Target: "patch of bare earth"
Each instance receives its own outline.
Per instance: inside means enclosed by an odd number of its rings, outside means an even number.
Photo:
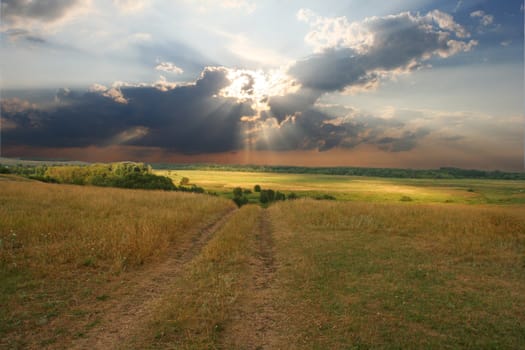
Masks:
[[[222,339],[222,349],[276,349],[277,335],[276,331],[277,319],[277,313],[274,306],[275,291],[272,284],[275,272],[274,247],[269,217],[266,210],[261,210],[260,222],[254,228],[256,247],[256,253],[250,264],[250,278],[241,298],[236,305],[231,321],[225,328]]]
[[[127,280],[120,282],[125,284],[125,291],[122,295],[114,296],[107,300],[105,309],[101,312],[102,316],[95,327],[82,338],[76,340],[67,349],[116,349],[124,347],[127,342],[140,332],[145,325],[144,321],[150,319],[157,303],[161,300],[163,295],[171,290],[174,279],[187,264],[197,255],[213,236],[229,219],[234,211],[227,214],[218,221],[203,230],[185,250],[169,257],[164,262],[128,276]]]

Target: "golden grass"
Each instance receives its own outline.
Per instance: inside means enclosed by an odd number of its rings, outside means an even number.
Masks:
[[[275,302],[281,312],[280,327],[284,341],[281,345],[289,349],[390,348],[518,348],[525,339],[525,278],[525,219],[523,207],[490,207],[458,205],[430,205],[327,202],[300,200],[275,204],[268,209],[275,229],[276,261],[280,267],[276,276],[276,288],[281,289]]]
[[[28,183],[0,181],[0,192],[2,196],[0,203],[0,263],[12,267],[29,268],[35,271],[52,272],[57,269],[73,269],[80,266],[101,267],[116,272],[145,263],[156,258],[161,258],[169,248],[173,249],[190,241],[194,234],[234,207],[231,202],[213,197],[194,194],[131,190],[44,184],[35,182]]]
[[[63,348],[73,339],[84,336],[98,321],[105,307],[105,301],[127,294],[128,288],[128,276],[139,269],[152,267],[171,255],[177,256],[190,247],[194,238],[203,230],[236,207],[232,202],[221,198],[197,194],[60,185],[30,182],[0,181],[0,325],[0,348],[38,348],[42,347]]]

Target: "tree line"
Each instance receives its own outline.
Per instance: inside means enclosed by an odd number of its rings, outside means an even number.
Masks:
[[[35,166],[0,166],[0,173],[7,173],[19,175],[44,182],[81,185],[88,185],[136,189],[150,189],[172,191],[179,191],[203,193],[204,189],[194,185],[183,184],[177,187],[169,177],[161,176],[153,174],[151,166],[143,163],[131,162],[115,162],[117,163],[95,164],[83,166],[77,165],[45,166],[47,165]]]
[[[506,172],[497,170],[491,171],[487,170],[465,169],[450,167],[442,167],[438,169],[408,169],[386,168],[337,167],[308,167],[284,166],[233,165],[204,164],[154,164],[155,169],[192,170],[216,170],[229,171],[252,172],[286,173],[301,174],[336,175],[399,178],[430,179],[490,179],[513,180],[525,180],[525,172]]]

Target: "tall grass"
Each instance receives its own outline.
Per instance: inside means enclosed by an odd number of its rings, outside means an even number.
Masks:
[[[29,268],[36,271],[47,271],[76,268],[80,266],[105,268],[116,272],[137,266],[165,255],[168,249],[175,249],[189,242],[196,232],[219,218],[225,212],[233,209],[232,203],[215,197],[192,194],[129,190],[44,184],[35,182],[30,183],[2,181],[0,185],[0,263],[7,267]]]
[[[56,185],[33,182],[19,182],[8,180],[0,182],[0,348],[67,348],[73,338],[81,337],[95,325],[105,307],[103,301],[124,295],[130,290],[136,292],[134,284],[125,282],[143,265],[154,265],[169,256],[180,254],[190,246],[199,232],[215,222],[227,212],[236,208],[231,201],[216,197],[186,193],[89,187],[69,185]]]

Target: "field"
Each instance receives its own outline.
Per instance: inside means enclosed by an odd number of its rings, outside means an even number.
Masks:
[[[312,197],[324,194],[332,195],[339,200],[352,201],[381,202],[398,202],[404,197],[418,203],[454,203],[477,204],[525,204],[525,181],[517,181],[458,179],[451,180],[443,179],[403,179],[358,177],[330,175],[264,173],[213,171],[190,170],[156,170],[157,174],[171,177],[177,184],[183,177],[187,177],[192,183],[225,197],[231,197],[232,189],[239,186],[251,190],[258,184],[263,188],[270,188],[288,193],[293,192],[301,196]],[[250,197],[255,200],[255,194]]]
[[[359,349],[482,348],[517,349],[525,345],[525,183],[517,181],[465,180],[400,180],[334,176],[190,171],[163,172],[177,182],[183,177],[217,195],[115,189],[38,183],[11,176],[0,176],[0,349],[108,349]],[[251,204],[238,209],[228,198],[235,186],[252,189],[255,184],[303,197],[330,194],[338,201],[322,201],[305,198],[274,203],[265,209]]]

